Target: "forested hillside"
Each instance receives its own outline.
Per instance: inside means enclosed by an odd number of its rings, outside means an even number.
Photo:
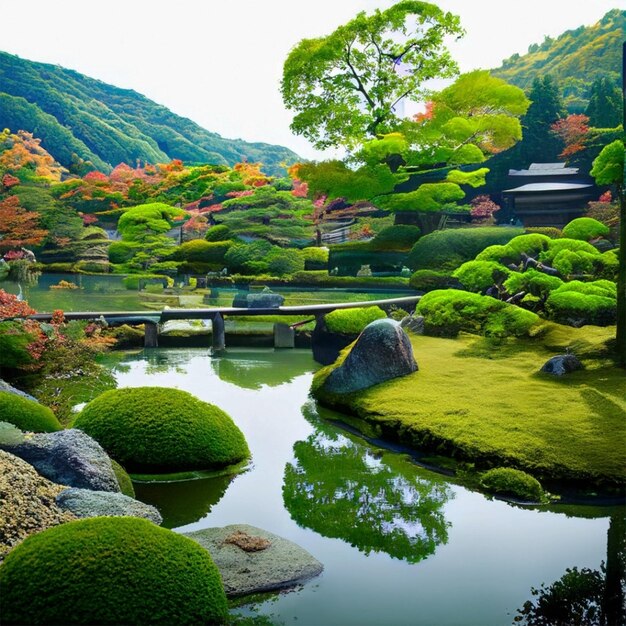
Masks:
[[[493,74],[528,91],[535,78],[548,74],[552,75],[560,84],[565,105],[570,113],[581,113],[587,108],[590,87],[595,80],[605,77],[616,83],[620,80],[622,43],[626,34],[626,11],[615,9],[610,11],[596,24],[567,31],[555,39],[546,37],[543,43],[530,45],[527,54],[523,55],[516,54],[503,61],[502,67],[492,70]]]
[[[0,51],[0,129],[25,130],[41,138],[43,147],[66,167],[79,170],[81,160],[91,162],[98,170],[109,171],[120,162],[135,165],[138,160],[151,163],[166,162],[172,159],[180,159],[186,162],[199,162],[228,165],[244,160],[263,163],[268,173],[275,173],[282,162],[293,163],[299,157],[287,148],[269,144],[226,139],[201,127],[191,120],[181,117],[132,90],[121,89],[58,66],[28,61]]]

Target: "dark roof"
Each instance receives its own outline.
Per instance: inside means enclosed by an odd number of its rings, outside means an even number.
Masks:
[[[503,193],[528,193],[535,192],[558,191],[566,191],[589,188],[593,185],[578,183],[565,183],[551,182],[549,183],[532,183],[511,189],[504,190]]]

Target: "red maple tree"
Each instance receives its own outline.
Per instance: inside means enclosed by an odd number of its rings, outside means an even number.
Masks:
[[[32,246],[40,244],[49,232],[39,227],[39,213],[28,211],[20,206],[18,196],[9,196],[0,202],[0,250],[8,250],[25,246]]]

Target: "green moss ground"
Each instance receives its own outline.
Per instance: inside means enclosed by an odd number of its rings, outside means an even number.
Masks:
[[[314,393],[324,404],[347,411],[377,426],[383,436],[420,448],[424,448],[474,462],[482,467],[509,466],[524,470],[541,479],[594,482],[606,486],[623,486],[626,476],[626,372],[610,365],[602,358],[614,329],[590,327],[575,329],[549,324],[542,339],[510,339],[499,342],[462,333],[456,340],[411,335],[415,356],[420,368],[416,373],[378,385],[362,392],[340,397],[324,393],[319,388],[334,365],[320,370],[314,381]],[[564,352],[567,346],[584,361],[587,369],[559,378],[537,372],[551,355]]]

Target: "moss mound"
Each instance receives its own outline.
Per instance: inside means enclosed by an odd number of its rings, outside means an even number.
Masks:
[[[218,624],[224,622],[228,614],[227,603],[219,573],[207,551],[189,539],[141,519],[120,517],[101,517],[70,522],[30,537],[10,553],[0,569],[0,586],[2,598],[0,613],[2,624],[160,624],[167,625]]]
[[[368,324],[378,319],[387,318],[386,314],[383,310],[376,306],[371,307],[347,309],[340,309],[333,311],[325,316],[325,321],[327,329],[331,332],[343,334],[360,334]]]
[[[74,426],[84,431],[98,441],[111,456],[131,472],[155,473],[201,469],[214,469],[239,462],[250,454],[243,435],[228,415],[216,406],[203,402],[186,392],[174,389],[155,387],[142,387],[112,390],[106,392],[88,404],[75,420]]]
[[[521,500],[537,502],[545,498],[542,487],[538,480],[526,473],[522,471],[511,468],[495,468],[484,473],[480,481],[481,485],[486,491],[500,495],[507,496],[512,496]]]
[[[8,392],[0,392],[0,422],[7,422],[13,424],[24,431],[41,432],[52,432],[61,430],[61,425],[52,411],[47,407],[31,400]]]

